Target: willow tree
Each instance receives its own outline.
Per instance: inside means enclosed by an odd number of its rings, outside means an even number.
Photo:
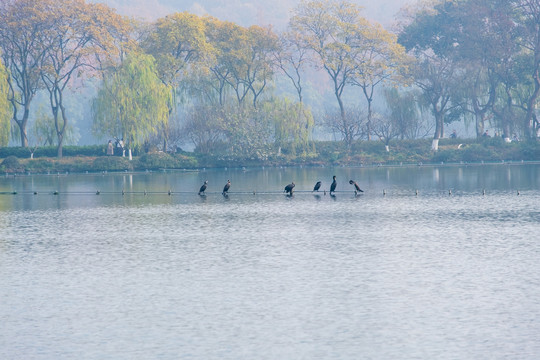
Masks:
[[[8,100],[8,91],[9,89],[7,72],[3,64],[0,61],[0,146],[7,146],[9,140],[10,120],[11,116],[10,115],[11,106]]]
[[[97,135],[114,137],[120,135],[123,139],[131,155],[131,149],[140,146],[160,129],[167,125],[169,117],[169,108],[172,98],[170,85],[165,85],[158,76],[155,60],[151,55],[139,53],[131,53],[116,72],[109,77],[105,77],[102,85],[93,103],[94,121],[94,131]]]
[[[313,150],[310,145],[310,138],[314,125],[314,120],[310,109],[300,102],[292,102],[286,99],[277,98],[263,103],[262,108],[262,112],[269,118],[269,122],[274,125],[274,143],[278,150],[278,155],[282,148],[289,147],[291,155],[295,155],[298,148],[305,156]]]

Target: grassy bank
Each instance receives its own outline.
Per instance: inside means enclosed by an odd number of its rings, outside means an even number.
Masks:
[[[364,166],[376,165],[461,163],[514,161],[540,161],[540,142],[536,141],[506,143],[500,138],[489,138],[480,141],[473,139],[442,139],[439,144],[439,151],[432,152],[430,139],[399,141],[391,142],[388,152],[383,143],[376,141],[358,141],[350,148],[346,148],[342,142],[316,142],[312,154],[293,155],[285,148],[280,154],[263,159],[230,157],[210,154],[186,153],[169,154],[160,152],[137,155],[130,162],[127,157],[115,156],[105,156],[105,146],[79,147],[70,147],[61,160],[54,157],[54,148],[36,149],[32,158],[29,148],[0,148],[0,171],[7,173],[101,172],[106,171],[139,171],[165,169],[188,169],[226,167],[279,166]]]

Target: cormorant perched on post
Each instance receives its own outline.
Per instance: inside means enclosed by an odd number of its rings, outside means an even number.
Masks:
[[[206,179],[205,181],[201,187],[200,188],[198,195],[201,195],[202,192],[203,196],[206,189],[207,189],[207,185],[208,181]]]
[[[331,196],[333,191],[334,193],[337,185],[336,179],[336,177],[334,174],[333,179],[333,181],[330,188],[330,194]]]
[[[318,181],[315,185],[313,191],[313,192],[316,191],[318,192],[321,186],[321,181]]]
[[[224,196],[228,194],[227,193],[231,185],[231,184],[230,180],[228,180],[223,189],[223,192],[222,193]]]
[[[294,194],[293,193],[293,189],[295,186],[294,182],[291,182],[293,183],[287,185],[285,188],[284,192],[288,193],[290,195]]]
[[[364,192],[359,186],[356,181],[352,180],[351,180],[348,182],[352,185],[354,185],[355,190],[355,194],[357,194],[357,192]]]

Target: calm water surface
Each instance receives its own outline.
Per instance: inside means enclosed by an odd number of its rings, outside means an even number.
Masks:
[[[540,358],[540,165],[486,165],[443,167],[258,169],[130,174],[32,175],[0,178],[0,245],[0,359],[536,359]],[[333,174],[338,175],[338,192],[335,197],[307,192],[320,179],[327,190]],[[293,180],[296,184],[294,197],[285,197],[280,191]],[[366,192],[356,197],[348,180],[355,179]],[[196,193],[205,179],[209,180],[208,195],[199,198]],[[219,194],[228,178],[233,183],[228,199]]]

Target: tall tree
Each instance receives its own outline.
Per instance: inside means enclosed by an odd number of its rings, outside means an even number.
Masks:
[[[172,14],[157,20],[152,26],[149,34],[142,42],[142,48],[156,59],[159,77],[165,84],[170,86],[173,98],[175,98],[179,88],[186,85],[190,77],[201,68],[207,68],[208,64],[213,56],[212,46],[206,40],[204,20],[196,15],[185,12]],[[163,142],[163,151],[166,151],[170,130],[168,127],[160,130]],[[175,102],[171,102],[170,114],[174,111]]]
[[[520,30],[521,37],[519,43],[523,50],[524,55],[528,56],[530,66],[528,71],[533,83],[533,89],[530,93],[526,102],[526,115],[524,119],[522,127],[524,135],[528,137],[536,136],[536,132],[532,132],[533,118],[533,114],[538,97],[540,93],[540,0],[514,0],[510,2],[516,7],[516,15]]]
[[[211,74],[210,79],[203,77],[205,83],[209,85],[217,95],[217,101],[222,107],[226,104],[228,85],[232,83],[234,84],[233,73],[234,66],[239,62],[238,58],[242,56],[243,45],[245,37],[243,28],[231,22],[221,21],[215,18],[209,17],[205,19],[206,37],[215,50],[215,61],[209,65],[209,69]],[[238,86],[234,88],[237,100],[240,104],[248,91],[243,86],[242,92]],[[205,89],[201,89],[202,92],[206,92],[208,98],[212,97]]]
[[[302,75],[305,67],[309,60],[308,53],[308,49],[302,46],[301,41],[298,34],[294,32],[288,31],[281,34],[279,38],[280,43],[275,54],[276,62],[278,66],[286,77],[291,81],[297,93],[299,102],[303,103],[303,88]]]
[[[204,21],[196,15],[185,12],[180,13],[175,13],[159,19],[152,25],[151,30],[147,37],[142,42],[142,47],[148,53],[155,57],[158,73],[164,83],[174,88],[178,88],[186,78],[193,67],[206,60],[211,54],[212,49],[210,44],[206,40]]]
[[[454,38],[449,30],[452,24],[447,15],[452,7],[457,6],[457,2],[449,1],[435,1],[415,9],[415,13],[409,14],[409,21],[400,32],[399,41],[416,59],[416,63],[412,67],[412,72],[415,84],[423,91],[425,101],[430,107],[435,120],[435,128],[432,145],[433,150],[438,150],[438,142],[444,135],[445,116],[452,108],[451,96],[456,84],[457,63],[455,57]]]
[[[75,79],[96,70],[100,69],[101,65],[99,61],[108,62],[119,53],[112,30],[116,33],[127,31],[127,25],[123,18],[115,14],[112,9],[100,4],[87,4],[82,0],[69,0],[61,3],[51,0],[39,0],[43,1],[50,1],[46,20],[48,29],[40,35],[40,41],[48,48],[41,62],[41,78],[49,94],[49,100],[54,121],[57,138],[57,155],[61,158],[65,133],[68,128],[69,119],[64,102],[64,90],[73,83]]]
[[[20,134],[20,144],[24,147],[28,146],[27,128],[32,100],[40,86],[40,67],[46,48],[40,39],[40,35],[45,31],[46,24],[44,20],[48,13],[46,1],[26,0],[0,1],[0,12],[2,19],[0,23],[0,40],[1,56],[5,66],[8,70],[8,81],[9,87],[8,98],[12,106],[12,119],[17,126]]]
[[[333,92],[338,103],[340,116],[343,123],[342,129],[346,130],[344,137],[346,144],[350,146],[356,134],[348,131],[350,127],[345,125],[348,119],[343,98],[344,90],[350,83],[355,74],[361,73],[366,61],[365,56],[366,48],[370,46],[369,41],[370,24],[366,19],[360,16],[360,8],[354,4],[341,0],[315,0],[310,2],[302,1],[295,11],[290,23],[290,28],[298,34],[304,47],[310,50],[316,58],[319,67],[327,73],[333,85]]]
[[[11,112],[11,105],[8,99],[9,84],[8,83],[8,75],[4,65],[0,61],[0,146],[7,146],[9,140]]]
[[[469,0],[460,2],[455,6],[445,6],[445,17],[449,22],[449,26],[445,28],[446,36],[452,44],[454,50],[451,54],[459,64],[459,79],[457,89],[454,93],[452,103],[461,104],[466,111],[475,115],[476,131],[478,138],[484,134],[484,123],[492,110],[496,100],[497,88],[501,82],[498,72],[504,68],[505,59],[514,58],[517,52],[516,31],[516,24],[512,17],[513,12],[512,5],[507,0]]]
[[[494,123],[502,132],[504,138],[509,141],[511,134],[515,132],[516,119],[522,117],[523,107],[519,105],[527,96],[523,94],[529,91],[531,87],[525,85],[526,78],[524,75],[526,74],[525,69],[528,67],[523,63],[524,58],[519,56],[515,53],[507,53],[502,57],[499,65],[496,69],[497,77],[500,83],[497,87],[497,91],[496,98],[491,110],[494,115]]]
[[[401,45],[397,43],[397,37],[383,29],[380,25],[375,24],[367,28],[365,32],[365,40],[364,53],[362,57],[363,63],[356,73],[351,78],[352,84],[361,88],[367,103],[367,116],[366,131],[368,140],[371,140],[372,106],[375,90],[378,86],[387,83],[392,83],[396,84],[405,82],[405,73],[409,60],[406,55],[405,50]]]
[[[199,92],[209,99],[217,98],[217,102],[224,107],[231,94],[238,106],[250,102],[256,108],[258,103],[265,92],[274,75],[275,60],[274,55],[278,46],[278,38],[269,27],[252,26],[245,28],[233,23],[224,21],[209,17],[205,19],[207,38],[213,48],[215,57],[208,67],[211,76],[201,76],[195,84]],[[208,89],[212,89],[215,96],[211,95]]]
[[[270,27],[265,28],[255,25],[248,28],[247,34],[248,38],[247,45],[247,57],[241,81],[245,82],[251,93],[253,105],[256,109],[259,98],[267,87],[269,81],[273,78],[275,63],[274,55],[279,45],[278,38],[273,32]]]
[[[105,79],[93,103],[94,123],[94,131],[97,135],[108,136],[122,136],[128,150],[141,145],[158,129],[165,125],[169,117],[169,107],[172,100],[170,86],[164,84],[158,76],[154,58],[150,55],[135,52],[129,55],[117,71]]]

